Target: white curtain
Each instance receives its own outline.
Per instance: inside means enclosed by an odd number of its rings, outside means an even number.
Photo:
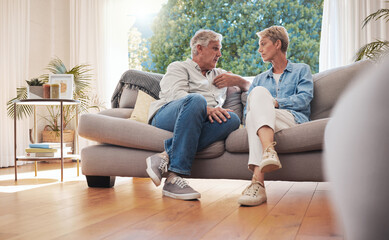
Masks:
[[[128,68],[128,31],[130,27],[128,18],[126,12],[128,1],[124,0],[85,0],[81,1],[75,0],[70,0],[70,52],[70,65],[73,66],[79,64],[91,64],[93,71],[93,76],[95,80],[93,87],[95,94],[101,102],[105,102],[105,107],[110,108],[111,105],[110,100],[114,90],[121,76]],[[92,144],[92,142],[79,137],[79,145],[80,149]]]
[[[94,86],[95,92],[99,99],[105,102],[106,107],[110,107],[110,99],[118,81],[122,73],[128,69],[128,43],[127,36],[129,27],[127,17],[125,12],[126,8],[126,0],[85,0],[81,1],[75,0],[70,0],[70,52],[70,65],[73,66],[79,64],[90,64],[93,69],[94,78],[96,79]]]
[[[382,19],[377,21],[372,21],[362,29],[362,22],[368,15],[382,8],[388,8],[389,3],[385,3],[385,0],[324,0],[324,4],[321,37],[319,67],[319,71],[323,71],[332,68],[349,64],[353,62],[355,55],[359,48],[368,43],[377,40],[375,39],[389,40],[389,24]]]
[[[14,166],[14,144],[13,119],[7,116],[7,108],[6,103],[11,99],[16,97],[16,87],[25,86],[24,81],[28,79],[29,59],[29,24],[30,20],[29,11],[30,0],[0,0],[0,89],[0,153],[0,167]],[[18,134],[17,138],[18,142],[18,154],[22,154],[25,148],[28,144],[28,121],[24,120],[24,122],[18,125]]]

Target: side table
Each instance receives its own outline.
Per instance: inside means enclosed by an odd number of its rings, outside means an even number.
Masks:
[[[15,181],[17,181],[17,161],[35,161],[35,176],[37,176],[37,162],[41,161],[60,160],[61,164],[61,183],[63,180],[64,159],[77,159],[77,176],[79,176],[79,158],[80,160],[78,145],[78,116],[79,112],[78,107],[81,101],[70,99],[26,99],[24,100],[14,100],[14,145],[15,167]],[[60,105],[60,128],[61,150],[61,157],[37,157],[17,156],[17,131],[16,120],[17,106],[20,105],[34,105],[34,127],[35,141],[37,141],[37,129],[36,108],[37,106],[48,105]],[[74,143],[73,149],[75,154],[64,154],[63,149],[64,138],[63,133],[63,105],[77,105],[75,118],[76,124],[75,128]]]

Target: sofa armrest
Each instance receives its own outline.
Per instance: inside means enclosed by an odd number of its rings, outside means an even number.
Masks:
[[[133,108],[112,108],[114,109],[110,109],[104,110],[98,113],[99,114],[107,116],[119,118],[123,118],[127,119],[130,118],[133,111]]]
[[[127,147],[160,152],[164,151],[164,140],[172,137],[172,133],[147,124],[141,123],[133,120],[114,117],[101,114],[83,114],[80,118],[78,131],[80,136],[97,142]]]

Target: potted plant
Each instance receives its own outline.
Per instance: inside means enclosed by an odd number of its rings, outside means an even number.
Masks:
[[[60,111],[59,107],[55,106],[47,106],[47,108],[49,114],[40,116],[48,122],[48,123],[44,128],[42,132],[42,142],[61,142],[60,135]],[[74,130],[67,129],[67,127],[70,122],[75,116],[75,110],[72,106],[66,105],[63,108],[63,128],[64,142],[73,142],[74,136]]]
[[[357,53],[355,58],[357,62],[358,61],[365,57],[369,59],[376,60],[378,60],[383,56],[389,53],[389,41],[387,40],[381,40],[377,39],[377,40],[367,44],[360,48]],[[386,19],[386,23],[387,22],[389,21],[389,9],[380,9],[377,11],[371,14],[364,19],[362,27],[363,28],[372,20],[377,20],[381,18]],[[385,2],[389,3],[389,0]]]
[[[99,103],[97,98],[92,98],[90,95],[91,91],[90,84],[92,80],[92,75],[88,73],[91,71],[90,66],[86,64],[77,65],[68,71],[66,67],[62,61],[58,58],[54,58],[49,63],[46,69],[53,74],[73,74],[74,78],[74,84],[73,99],[80,101],[79,109],[79,113],[86,112],[91,108],[95,108],[100,109],[101,104]],[[60,128],[58,123],[60,122],[60,111],[58,106],[49,106],[47,107],[49,115],[43,117],[48,123],[42,133],[42,136],[55,136],[53,137],[48,137],[42,141],[48,140],[48,138],[53,139],[49,141],[57,141],[59,138],[59,134]],[[66,127],[70,121],[74,118],[76,112],[75,105],[64,106],[63,122],[65,131],[64,137],[66,142],[69,138],[73,139],[74,131],[68,139],[67,134],[68,136]],[[27,99],[27,94],[28,90],[27,87],[19,87],[17,90],[17,96],[7,102],[7,108],[8,116],[13,118],[15,111],[13,101],[18,100]],[[23,116],[30,116],[33,112],[31,105],[22,105],[18,107],[16,113],[16,117],[20,118]],[[31,81],[34,84],[39,82],[39,84],[47,83],[49,78],[49,74],[44,74],[39,77],[39,79],[35,79]],[[45,131],[49,131],[52,133],[45,133]]]
[[[30,81],[26,80],[26,82],[28,85],[28,97],[29,99],[36,98],[43,98],[43,84],[45,83],[37,78],[32,78]]]

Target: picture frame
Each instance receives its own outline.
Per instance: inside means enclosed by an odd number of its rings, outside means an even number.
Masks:
[[[53,84],[55,83],[59,84],[60,87],[59,96],[60,99],[73,99],[73,91],[74,79],[74,75],[72,74],[50,74],[49,77],[49,84]]]

